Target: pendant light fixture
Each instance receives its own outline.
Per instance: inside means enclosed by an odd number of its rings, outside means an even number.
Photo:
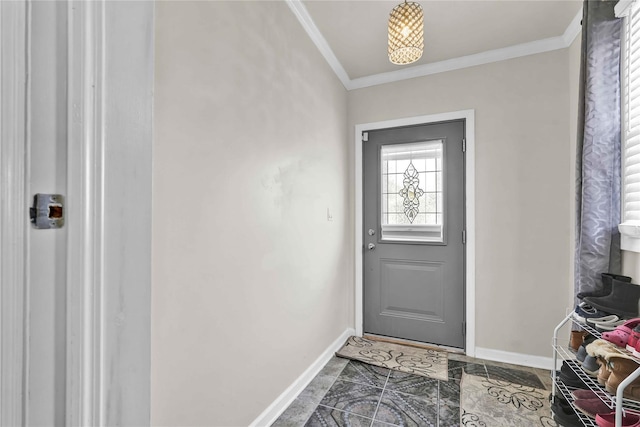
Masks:
[[[391,11],[388,24],[388,50],[389,60],[393,63],[399,65],[409,64],[418,61],[422,55],[424,46],[424,35],[423,12],[422,8],[418,3],[412,2],[405,1],[399,4]]]

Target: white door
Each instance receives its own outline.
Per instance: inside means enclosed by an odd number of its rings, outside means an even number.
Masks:
[[[8,425],[60,426],[67,425],[149,425],[150,408],[150,290],[152,98],[153,78],[153,2],[72,1],[17,1],[27,12],[25,33],[29,42],[11,53],[27,57],[26,96],[20,78],[12,88],[26,104],[26,138],[2,138],[2,156],[6,146],[24,148],[25,156],[9,158],[17,170],[24,163],[24,199],[32,204],[35,193],[64,195],[64,228],[40,230],[29,225],[22,236],[16,236],[15,243],[25,242],[23,268],[26,277],[11,288],[24,295],[24,302],[16,296],[14,305],[24,311],[24,316],[13,316],[1,299],[2,320],[9,319],[24,328],[24,343],[12,364],[0,359],[1,368],[19,366],[19,374],[2,380],[2,394],[12,390],[19,397],[9,401],[1,395],[0,404],[11,411]],[[11,222],[0,221],[5,237],[8,223],[29,222],[28,214],[12,214]],[[0,276],[4,277],[5,259],[14,260],[1,252]],[[0,350],[8,354],[5,335]],[[45,210],[58,216],[60,208]],[[3,195],[8,187],[0,182]]]
[[[30,226],[28,232],[28,274],[27,279],[26,364],[25,368],[26,382],[25,420],[27,425],[61,426],[65,424],[66,354],[66,309],[67,224],[60,229],[37,229]],[[27,29],[30,39],[28,91],[27,96],[27,144],[28,148],[26,197],[31,200],[36,193],[67,195],[67,1],[46,2],[35,1],[30,3],[30,18]]]

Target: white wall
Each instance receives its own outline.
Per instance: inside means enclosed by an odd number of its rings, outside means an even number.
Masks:
[[[570,160],[569,69],[568,49],[373,87],[349,92],[349,125],[413,116],[471,109],[476,110],[476,228],[477,232],[476,261],[476,347],[539,356],[551,356],[550,338],[554,327],[571,304],[567,288],[570,284],[569,242],[571,206],[570,171],[574,166]]]
[[[157,2],[156,7],[156,58],[153,197],[152,380],[152,425],[228,426],[249,424],[281,393],[353,322],[348,304],[352,286],[349,198],[346,92],[284,2]],[[327,207],[331,210],[333,221],[327,221]]]

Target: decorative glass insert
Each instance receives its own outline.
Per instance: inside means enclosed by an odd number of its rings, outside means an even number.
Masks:
[[[403,181],[404,187],[398,192],[403,199],[404,213],[412,224],[419,211],[419,197],[423,195],[424,191],[419,186],[420,182],[419,175],[412,162],[411,161],[404,173],[404,179]]]
[[[414,143],[382,145],[381,150],[381,218],[382,240],[404,240],[428,242],[443,242],[443,221],[444,215],[443,192],[443,140]]]

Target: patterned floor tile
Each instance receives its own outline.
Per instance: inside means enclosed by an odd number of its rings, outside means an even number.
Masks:
[[[384,392],[374,419],[383,422],[397,426],[410,427],[436,427],[438,419],[437,398],[423,399],[407,394],[391,391]]]
[[[321,426],[386,427],[402,426],[439,427],[460,427],[461,420],[460,383],[462,372],[490,381],[496,380],[543,389],[550,382],[549,371],[522,367],[450,354],[448,365],[448,381],[440,380],[373,366],[361,362],[334,357],[272,426],[279,427]],[[463,425],[475,425],[471,419],[474,414],[465,414]]]
[[[334,356],[333,356],[326,364],[318,375],[326,375],[336,377],[340,374],[349,361],[350,360]]]
[[[347,412],[341,411],[337,409],[323,406],[318,406],[305,425],[305,427],[331,427],[335,426],[342,427],[369,427],[373,423],[371,419],[366,418]]]
[[[389,369],[375,366],[360,362],[351,360],[343,369],[339,377],[342,380],[350,381],[382,388],[385,384],[388,376],[391,371]]]
[[[315,402],[317,405],[322,399],[328,391],[337,379],[332,376],[326,375],[322,374],[318,374],[300,394],[299,397],[307,400]]]
[[[439,427],[460,427],[460,406],[452,406],[446,405],[441,402],[439,409]]]
[[[391,371],[387,382],[386,389],[410,394],[424,398],[438,398],[438,384],[439,380],[434,379],[413,374],[395,371]]]
[[[280,416],[270,427],[299,427],[304,425],[317,406],[317,402],[313,402],[305,399],[297,398]]]
[[[455,407],[459,406],[460,390],[460,380],[451,379],[448,381],[439,381],[439,393],[438,397],[441,403]]]
[[[505,381],[516,384],[542,389],[546,389],[545,385],[540,380],[536,374],[530,371],[516,369],[489,365],[487,363],[486,367],[489,379]]]
[[[472,375],[482,376],[486,376],[487,374],[484,364],[452,360],[449,360],[448,367],[448,374],[449,378],[460,380],[462,374],[462,370]]]
[[[323,398],[319,404],[352,413],[366,417],[372,418],[374,414],[382,393],[382,389],[362,384],[337,379],[336,381]]]

